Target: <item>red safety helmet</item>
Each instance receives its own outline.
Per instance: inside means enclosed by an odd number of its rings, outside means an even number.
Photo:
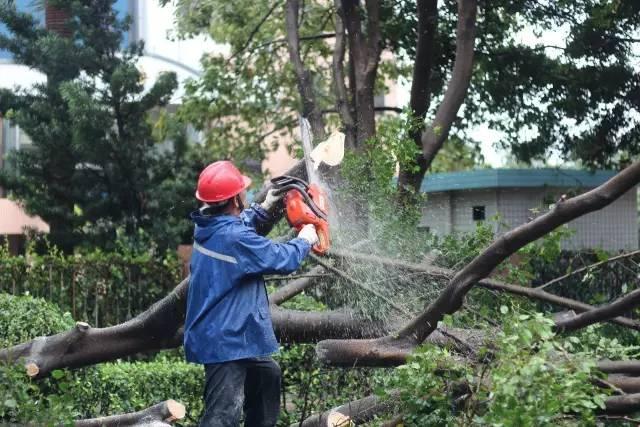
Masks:
[[[198,180],[195,196],[198,200],[210,203],[223,201],[231,198],[239,194],[251,185],[251,179],[244,175],[229,161],[217,161],[207,166],[201,173]]]

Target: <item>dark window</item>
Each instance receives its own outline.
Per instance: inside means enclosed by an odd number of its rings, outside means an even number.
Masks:
[[[485,220],[485,206],[473,206],[472,211],[472,216],[474,221],[480,221]]]

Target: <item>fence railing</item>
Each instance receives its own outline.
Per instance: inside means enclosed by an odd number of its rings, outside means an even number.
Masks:
[[[164,296],[179,283],[182,274],[180,261],[174,257],[159,258],[148,256],[133,257],[116,253],[97,253],[81,256],[44,255],[11,256],[0,250],[0,291],[16,295],[28,294],[58,304],[62,310],[70,312],[74,319],[87,322],[96,327],[113,325],[130,319]]]

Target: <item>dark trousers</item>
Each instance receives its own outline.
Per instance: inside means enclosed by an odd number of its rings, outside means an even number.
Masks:
[[[281,370],[277,363],[270,357],[260,357],[213,364],[205,365],[206,380],[204,395],[205,404],[204,413],[200,423],[200,427],[238,427],[244,411],[244,427],[275,427],[278,418],[280,407],[280,392]]]

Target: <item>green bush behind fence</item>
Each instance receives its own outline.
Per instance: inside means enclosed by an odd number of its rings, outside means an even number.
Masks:
[[[29,253],[24,256],[11,256],[5,248],[0,247],[0,292],[16,295],[29,295],[43,298],[59,306],[62,310],[70,313],[73,319],[87,322],[95,327],[109,326],[128,320],[146,309],[153,303],[162,298],[179,283],[181,274],[180,262],[175,255],[169,253],[163,256],[159,256],[151,252],[133,253],[129,251],[109,252],[96,251],[80,255],[63,255],[53,249],[44,255]]]

